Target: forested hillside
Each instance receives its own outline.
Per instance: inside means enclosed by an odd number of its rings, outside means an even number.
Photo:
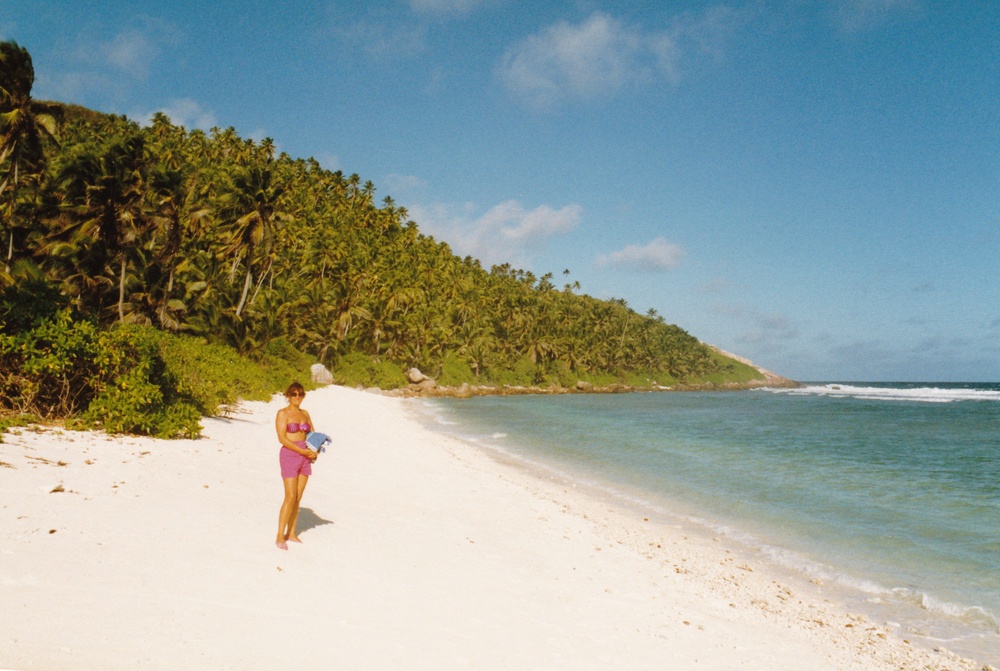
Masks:
[[[662,385],[703,380],[748,379],[747,367],[715,353],[685,331],[652,312],[642,316],[620,300],[600,300],[581,294],[570,276],[536,275],[504,265],[485,269],[476,259],[456,257],[446,243],[422,234],[403,208],[358,176],[324,170],[315,160],[276,155],[273,141],[242,139],[232,128],[188,131],[158,113],[149,125],[73,106],[32,100],[30,55],[12,42],[0,45],[0,229],[4,262],[0,278],[0,333],[10,338],[54,319],[91,323],[104,330],[125,323],[195,337],[253,358],[295,350],[327,365],[345,381],[393,387],[405,384],[402,371],[414,366],[450,385],[465,382],[496,385],[575,384],[577,380]]]

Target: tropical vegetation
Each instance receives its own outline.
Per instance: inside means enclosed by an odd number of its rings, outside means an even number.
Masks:
[[[237,361],[225,375],[251,364],[286,376],[312,362],[325,363],[343,383],[405,386],[403,371],[415,366],[445,384],[518,385],[628,384],[661,385],[748,376],[748,367],[720,355],[653,311],[640,315],[621,300],[601,300],[582,294],[565,270],[558,286],[554,274],[537,275],[505,264],[486,269],[473,257],[457,257],[446,243],[420,233],[417,223],[388,196],[377,201],[374,183],[320,167],[318,161],[277,154],[273,141],[241,138],[234,129],[188,130],[157,113],[145,127],[128,118],[30,98],[34,76],[29,53],[14,42],[0,43],[0,235],[6,244],[0,280],[0,406],[5,412],[82,418],[116,430],[179,435],[192,434],[194,413],[212,413],[232,395],[198,396],[198,385],[184,380],[198,347],[211,354],[209,367]],[[116,419],[117,408],[144,401],[150,407]]]

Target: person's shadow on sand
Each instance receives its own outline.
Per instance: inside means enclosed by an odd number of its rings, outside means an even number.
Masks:
[[[297,523],[297,529],[300,534],[316,527],[334,523],[333,521],[324,519],[317,515],[311,508],[300,507]]]

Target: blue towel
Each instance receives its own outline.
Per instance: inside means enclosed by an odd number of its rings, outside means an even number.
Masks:
[[[321,453],[325,452],[327,446],[332,444],[330,437],[326,434],[314,431],[307,434],[305,441],[311,448]]]

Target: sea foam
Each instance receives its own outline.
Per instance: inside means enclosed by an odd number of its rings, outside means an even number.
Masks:
[[[862,386],[847,384],[819,384],[790,389],[767,388],[766,391],[777,394],[798,395],[814,395],[832,397],[848,397],[866,400],[923,402],[932,403],[947,403],[959,401],[1000,401],[1000,391],[970,388],[952,388],[928,386],[900,387]]]

